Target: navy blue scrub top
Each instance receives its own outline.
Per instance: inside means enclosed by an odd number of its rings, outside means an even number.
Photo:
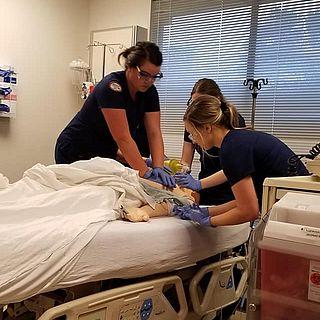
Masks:
[[[138,129],[143,125],[144,114],[147,112],[156,112],[160,111],[158,92],[153,84],[146,92],[137,92],[135,102],[130,95],[125,75],[125,71],[120,71],[111,73],[101,80],[87,99],[81,109],[61,133],[58,138],[56,146],[56,163],[70,163],[78,160],[87,159],[97,156],[111,158],[115,159],[118,147],[110,132],[101,110],[102,108],[121,109],[125,110],[130,131],[133,139],[140,139],[137,136]]]
[[[228,202],[234,199],[234,198],[229,181],[225,183],[212,187],[200,190],[200,205],[217,205]],[[199,153],[200,157],[201,169],[199,173],[199,179],[205,178],[221,170],[220,157],[220,149],[216,147],[213,147],[205,152],[197,145],[195,144],[196,151]],[[238,113],[238,127],[245,127],[245,121],[243,117]],[[188,138],[189,134],[185,129],[184,138],[184,142],[194,143]]]
[[[251,176],[254,184],[260,207],[262,201],[263,183],[264,179],[268,177],[283,177],[288,176],[288,159],[295,154],[287,145],[277,138],[269,134],[262,132],[243,129],[236,129],[229,131],[222,141],[220,152],[221,166],[232,187],[235,184],[247,176]],[[300,159],[296,167],[297,175],[307,175],[310,174]]]

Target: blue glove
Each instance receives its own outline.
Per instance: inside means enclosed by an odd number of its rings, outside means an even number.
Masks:
[[[148,167],[152,167],[152,159],[150,158],[146,158],[145,162],[147,166]],[[166,166],[163,167],[164,169],[168,174],[172,174],[173,176],[173,172],[170,167]]]
[[[201,225],[206,226],[211,226],[211,225],[208,207],[200,207],[196,204],[192,204],[192,205],[179,206],[175,205],[172,211],[174,215],[175,214],[178,215],[181,219],[194,221],[195,222]]]
[[[175,177],[176,183],[181,187],[188,188],[195,191],[199,191],[202,189],[200,180],[194,179],[190,174],[184,173],[178,173],[173,177]]]
[[[152,159],[150,158],[146,158],[145,162],[147,166],[148,167],[152,167]]]
[[[157,167],[153,169],[152,176],[154,176],[155,180],[156,178],[158,183],[159,182],[164,185],[171,188],[175,187],[176,184],[175,181],[174,177],[169,174],[162,169],[164,168]],[[160,178],[160,182],[159,180]]]
[[[176,187],[175,186],[175,181],[174,177],[170,175],[163,170],[163,168],[157,167],[148,171],[147,171],[143,177],[147,179],[161,184],[170,188]]]

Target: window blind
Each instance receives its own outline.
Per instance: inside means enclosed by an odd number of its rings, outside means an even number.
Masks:
[[[319,142],[320,132],[320,69],[320,0],[263,1],[251,0],[208,1],[202,0],[187,1],[177,0],[152,0],[152,6],[150,39],[160,46],[164,59],[162,70],[165,77],[157,84],[162,108],[162,127],[167,155],[180,158],[183,139],[183,123],[182,119],[193,84],[199,79],[204,77],[214,79],[219,85],[226,98],[236,105],[239,112],[245,117],[247,125],[250,125],[252,99],[250,90],[242,84],[246,78],[268,78],[268,85],[263,86],[258,93],[255,118],[255,129],[264,131],[276,135],[285,142],[294,150],[299,153],[308,151],[314,144]]]

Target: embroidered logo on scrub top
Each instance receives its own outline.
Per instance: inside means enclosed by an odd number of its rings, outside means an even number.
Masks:
[[[123,91],[122,90],[122,89],[119,83],[115,81],[111,81],[109,84],[109,88],[114,91],[119,92]]]

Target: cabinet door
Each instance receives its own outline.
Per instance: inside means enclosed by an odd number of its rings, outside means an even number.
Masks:
[[[99,30],[92,31],[90,37],[90,46],[89,44],[90,54],[89,61],[95,83],[99,82],[103,77],[111,72],[123,69],[123,66],[119,65],[118,60],[118,55],[125,49],[133,45],[138,41],[142,41],[147,40],[147,29],[137,26],[129,26],[127,27],[123,27]]]

